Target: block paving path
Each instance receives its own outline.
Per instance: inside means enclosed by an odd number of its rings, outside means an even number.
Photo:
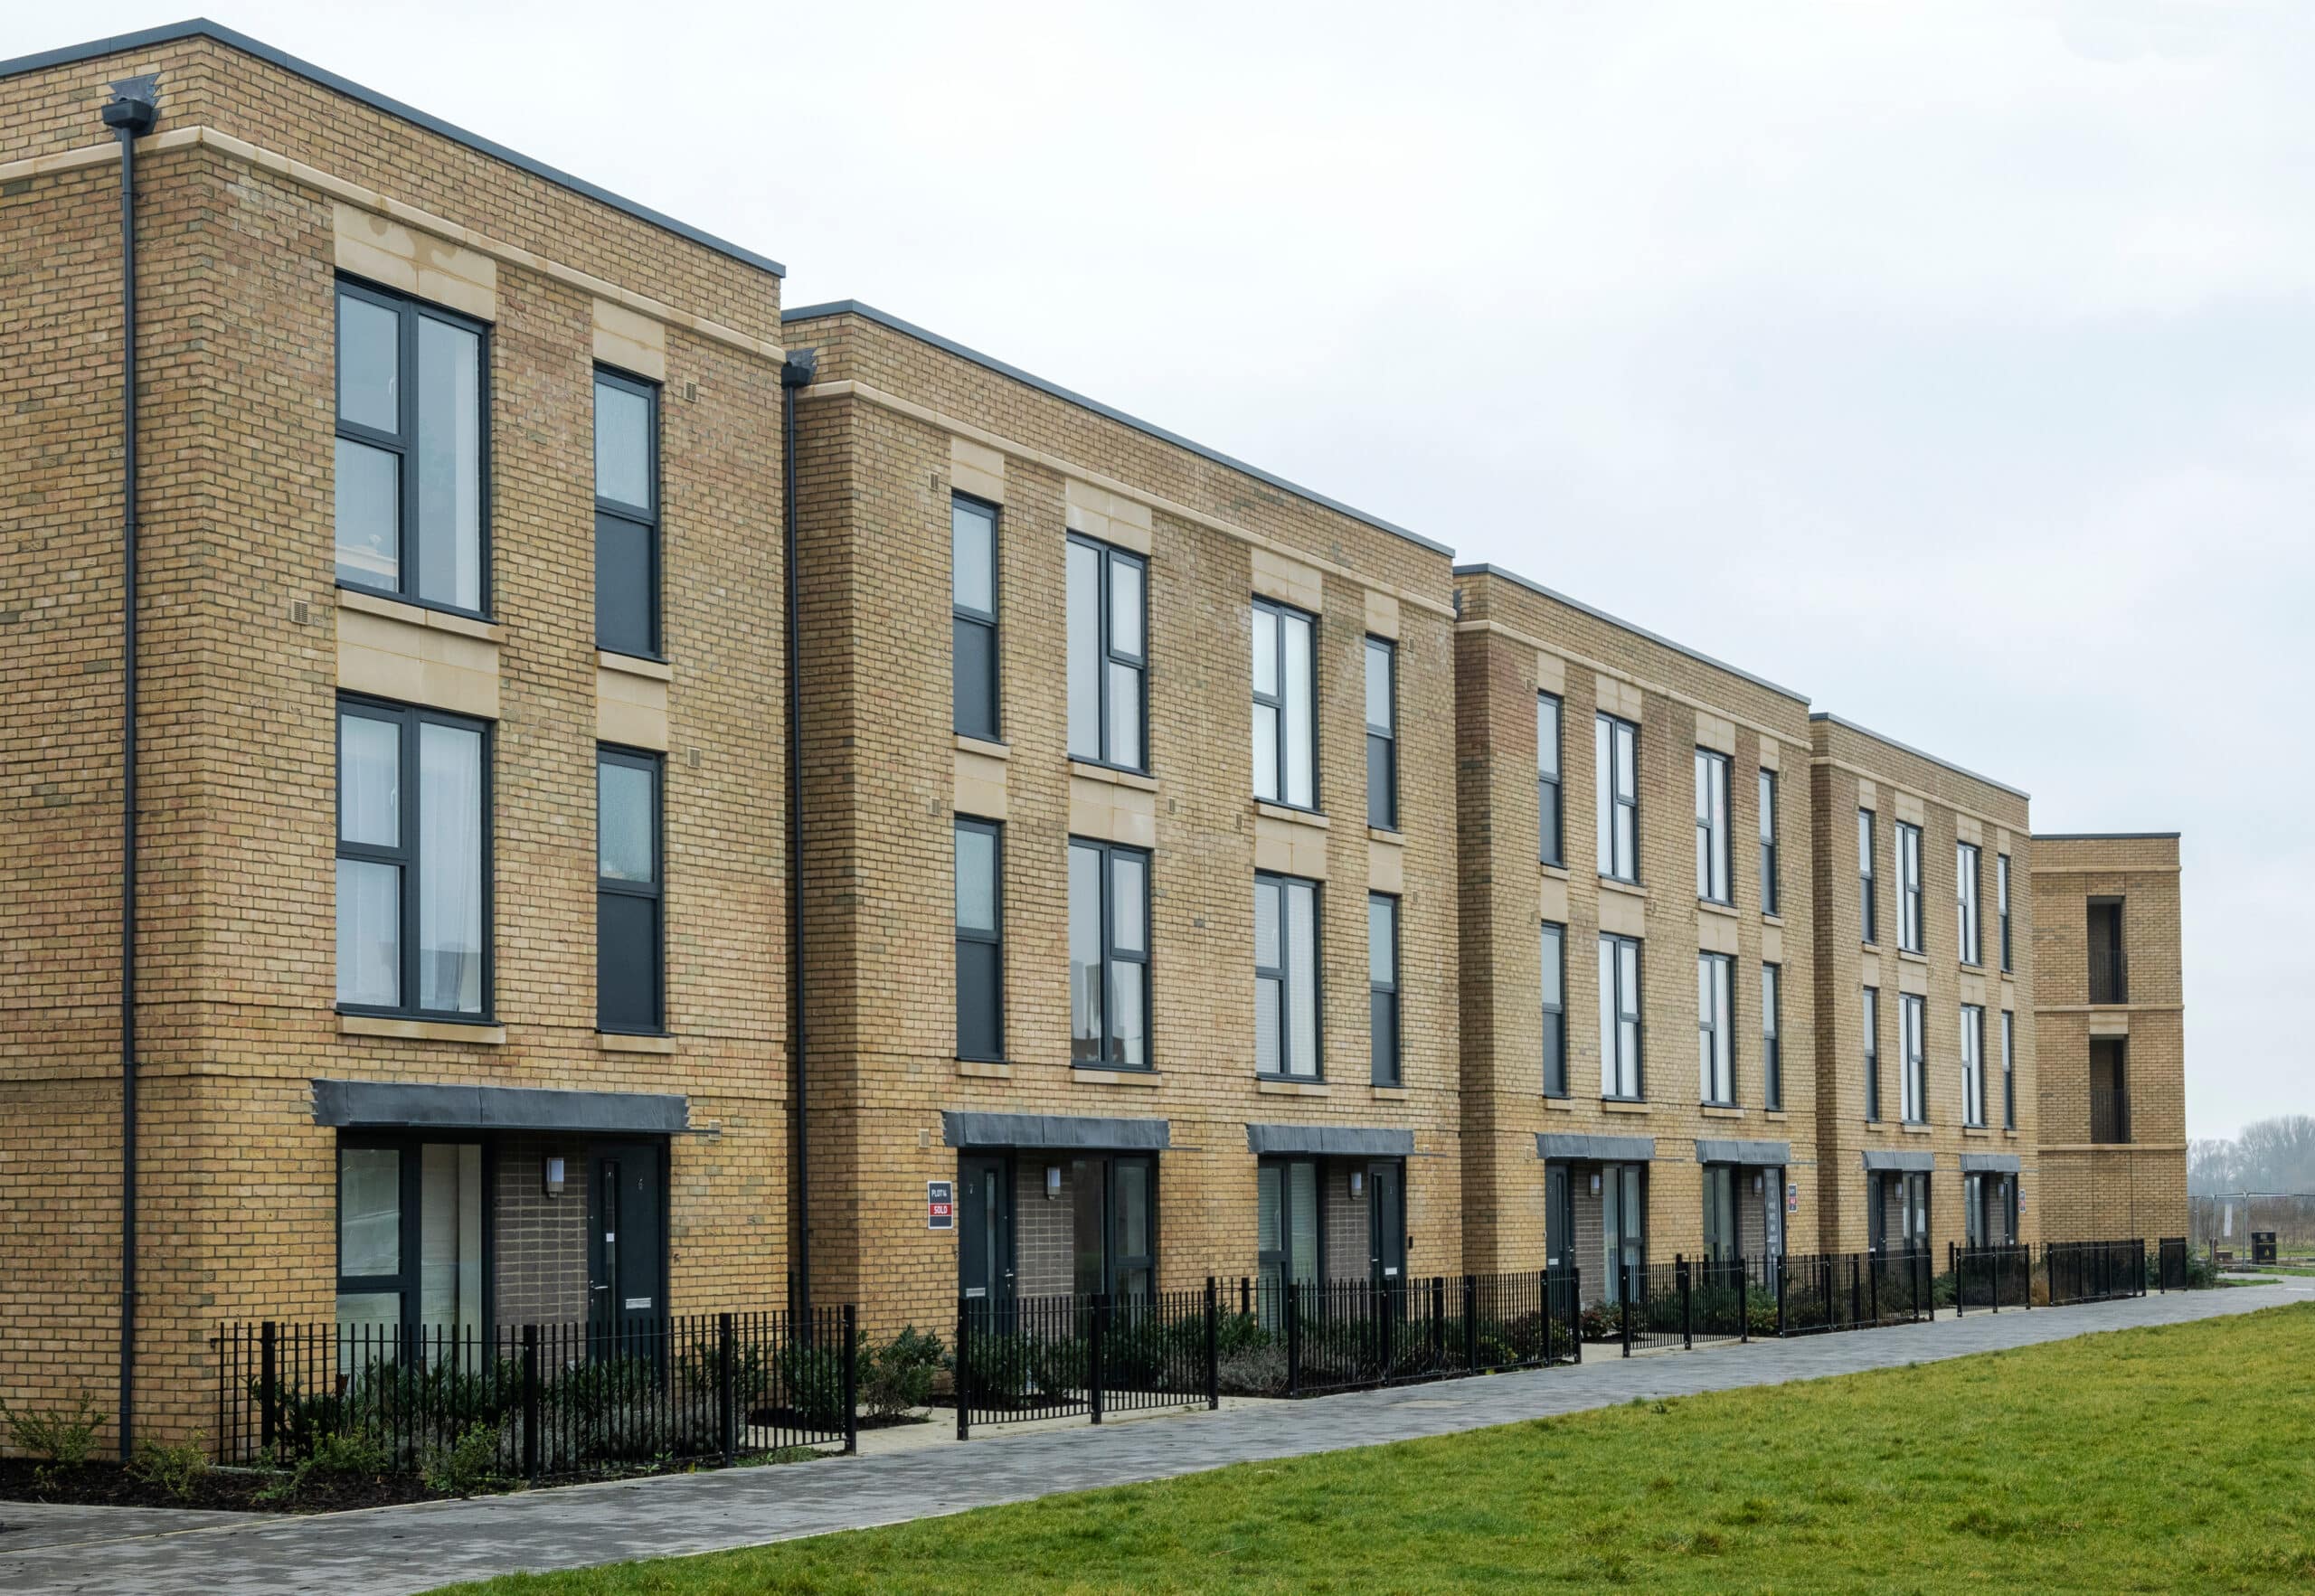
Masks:
[[[1620,1403],[1803,1380],[2048,1342],[2101,1331],[2223,1317],[2315,1299],[2315,1279],[2040,1311],[1989,1313],[1908,1327],[1621,1358],[1593,1348],[1573,1366],[1119,1423],[1013,1434],[993,1428],[962,1446],[935,1445],[794,1465],[708,1472],[303,1517],[0,1506],[0,1591],[125,1593],[200,1592],[204,1596],[402,1596],[460,1580],[743,1546],[948,1514],[1063,1492],[1163,1478],[1230,1465],[1449,1433]],[[113,1528],[95,1515],[122,1514]]]

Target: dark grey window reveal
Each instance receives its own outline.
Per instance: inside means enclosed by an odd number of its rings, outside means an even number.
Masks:
[[[958,816],[954,824],[956,901],[958,1057],[981,1061],[1001,1061],[1004,1055],[1003,1004],[1002,826],[996,822]]]
[[[1599,977],[1602,1098],[1638,1101],[1643,1097],[1640,945],[1637,939],[1603,933],[1599,940]]]
[[[1549,693],[1538,693],[1536,716],[1540,856],[1543,863],[1564,866],[1563,702]]]
[[[1957,870],[1957,904],[1959,956],[1961,962],[1972,966],[1982,966],[1980,940],[1980,851],[1977,845],[1958,842],[1956,854]]]
[[[595,562],[594,571],[597,646],[611,652],[657,658],[662,656],[658,387],[600,367],[594,374]]]
[[[488,590],[487,534],[488,423],[487,328],[470,317],[343,279],[336,288],[335,570],[338,582],[476,616],[485,612]]]
[[[1768,1110],[1782,1110],[1781,1032],[1781,966],[1765,962],[1762,968],[1762,1001],[1763,1066],[1763,1104]]]
[[[2017,1109],[2015,1055],[2015,1013],[2006,1009],[2001,1012],[2001,1035],[2003,1083],[2004,1129],[2014,1131],[2017,1128]]]
[[[953,727],[956,733],[997,741],[1001,732],[998,710],[997,513],[997,507],[957,494],[951,500],[952,567]]]
[[[1257,1019],[1256,1060],[1258,1074],[1317,1079],[1321,1068],[1318,943],[1318,889],[1316,882],[1259,873],[1254,881]]]
[[[336,988],[338,1007],[349,1012],[479,1022],[489,1008],[490,837],[489,734],[485,722],[409,706],[342,696],[338,705],[338,814],[336,859]]]
[[[1896,826],[1898,882],[1900,910],[1900,949],[1921,954],[1925,951],[1923,873],[1922,831],[1919,826],[1899,821]]]
[[[1715,1106],[1734,1106],[1735,1102],[1733,1010],[1734,959],[1724,954],[1703,953],[1698,956],[1699,1041],[1700,1102]]]
[[[1857,833],[1862,943],[1868,945],[1877,944],[1877,923],[1876,896],[1876,817],[1873,810],[1860,808],[1857,813]]]
[[[1699,748],[1694,751],[1696,839],[1696,889],[1699,899],[1721,904],[1732,903],[1729,824],[1729,760],[1726,755]]]
[[[1547,921],[1541,926],[1540,982],[1542,1011],[1543,1091],[1547,1097],[1569,1097],[1565,1005],[1565,927]]]
[[[1964,1005],[1960,1011],[1960,1032],[1963,1095],[1963,1124],[1976,1129],[1985,1126],[1985,1086],[1983,1064],[1984,1011],[1980,1006]]]
[[[1316,809],[1317,744],[1314,619],[1307,613],[1263,600],[1252,602],[1252,760],[1255,798],[1308,809]]]
[[[1371,1084],[1394,1088],[1401,1084],[1401,1053],[1399,897],[1370,892],[1368,900],[1368,953],[1370,996]]]
[[[1072,534],[1066,542],[1068,750],[1072,758],[1138,772],[1146,771],[1147,562],[1139,555]]]
[[[1878,990],[1867,986],[1862,992],[1863,1047],[1865,1076],[1865,1117],[1867,1122],[1877,1122],[1882,1119],[1878,1043]]]
[[[1905,1124],[1927,1123],[1926,1099],[1925,999],[1918,995],[1900,993],[1900,1028],[1902,1078],[1902,1116]]]
[[[1637,726],[1612,716],[1599,714],[1595,725],[1595,807],[1600,874],[1616,880],[1637,883],[1638,847]]]
[[[598,750],[598,1028],[609,1032],[655,1034],[664,1032],[664,847],[662,831],[664,763],[662,755],[602,746]]]
[[[1069,949],[1072,1003],[1072,1059],[1074,1063],[1127,1069],[1149,1069],[1151,999],[1149,980],[1150,855],[1142,850],[1072,837],[1069,845]]]
[[[1763,768],[1758,771],[1758,803],[1761,910],[1765,914],[1780,913],[1777,777],[1774,771]]]
[[[1997,889],[2000,969],[2006,973],[2013,971],[2011,900],[2011,863],[2009,855],[2004,854],[1997,855]]]
[[[1369,637],[1365,641],[1365,672],[1367,825],[1388,831],[1398,829],[1395,699],[1395,646],[1385,639]]]

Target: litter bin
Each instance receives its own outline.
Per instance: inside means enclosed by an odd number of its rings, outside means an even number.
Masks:
[[[2255,1265],[2274,1265],[2278,1261],[2277,1232],[2273,1231],[2254,1231],[2251,1235],[2252,1247],[2251,1261]]]

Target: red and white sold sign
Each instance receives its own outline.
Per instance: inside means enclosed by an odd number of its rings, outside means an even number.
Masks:
[[[927,1182],[928,1229],[931,1231],[950,1231],[955,1225],[953,1194],[953,1183],[945,1179]]]

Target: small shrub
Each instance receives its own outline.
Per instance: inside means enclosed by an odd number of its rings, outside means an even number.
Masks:
[[[912,1324],[882,1347],[869,1352],[865,1334],[860,1340],[858,1389],[862,1412],[872,1418],[895,1418],[924,1404],[931,1393],[935,1375],[949,1362],[945,1345],[937,1335],[918,1332]]]
[[[376,1437],[359,1431],[329,1431],[315,1438],[308,1452],[274,1483],[258,1494],[258,1499],[268,1502],[298,1501],[317,1488],[359,1479],[373,1479],[390,1472],[392,1460],[388,1450]]]
[[[423,1478],[429,1489],[436,1494],[465,1497],[503,1483],[497,1470],[499,1457],[499,1434],[496,1428],[478,1422],[464,1431],[449,1447],[430,1450],[424,1463]]]
[[[1288,1373],[1285,1348],[1273,1341],[1249,1341],[1221,1357],[1218,1369],[1220,1388],[1233,1394],[1264,1396],[1281,1394],[1286,1389]]]
[[[85,1392],[77,1394],[71,1410],[17,1410],[0,1401],[0,1417],[7,1420],[15,1446],[54,1465],[77,1468],[87,1460],[103,1412]]]
[[[844,1361],[839,1343],[817,1344],[795,1341],[780,1353],[778,1384],[784,1405],[808,1429],[834,1431],[846,1429]]]
[[[211,1467],[202,1447],[196,1441],[167,1446],[147,1439],[137,1443],[127,1470],[130,1477],[162,1490],[176,1500],[187,1500]]]

